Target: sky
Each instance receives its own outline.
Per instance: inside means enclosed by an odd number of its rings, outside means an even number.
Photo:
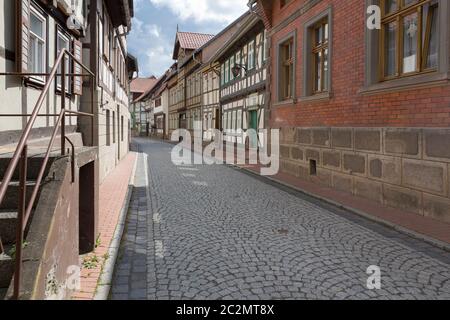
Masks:
[[[128,38],[128,49],[130,53],[138,58],[140,77],[161,76],[173,63],[172,57],[176,31],[178,24],[179,31],[216,34],[241,15],[248,9],[246,5],[249,0],[134,0],[134,17],[132,23],[132,30]]]

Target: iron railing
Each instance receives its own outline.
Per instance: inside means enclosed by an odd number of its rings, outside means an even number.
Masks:
[[[66,117],[91,117],[91,146],[94,146],[94,109],[95,75],[72,54],[65,49],[63,49],[58,56],[56,61],[49,74],[41,73],[24,73],[10,72],[0,73],[0,76],[45,76],[47,79],[34,108],[32,114],[0,114],[0,117],[29,117],[13,156],[5,173],[0,186],[0,205],[3,201],[10,183],[17,168],[19,165],[19,193],[16,240],[14,279],[14,288],[12,298],[16,300],[20,298],[23,246],[24,234],[42,182],[46,168],[48,164],[59,129],[60,129],[61,151],[61,156],[65,156],[66,152],[65,145],[67,140],[72,148],[71,162],[72,170],[72,183],[74,182],[75,168],[75,148],[73,144],[66,135],[65,127],[66,125]],[[28,159],[28,142],[31,132],[36,120],[39,116],[53,117],[57,117],[47,149],[33,189],[28,204],[26,202],[27,165]],[[68,110],[66,108],[66,76],[78,77],[90,77],[91,93],[91,113]],[[39,114],[42,106],[50,91],[50,88],[56,77],[61,77],[61,110],[59,114]],[[65,64],[66,59],[70,59],[84,70],[84,74],[65,73],[67,72]],[[4,247],[0,238],[0,254],[4,252]],[[57,73],[59,68],[61,68],[61,73]]]

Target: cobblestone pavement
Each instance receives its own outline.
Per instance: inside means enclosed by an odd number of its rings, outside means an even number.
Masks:
[[[139,139],[135,141],[140,153],[136,177],[136,186],[132,197],[128,219],[116,268],[111,295],[112,299],[357,299],[450,299],[450,257],[449,253],[395,231],[307,197],[293,190],[284,190],[225,165],[175,167],[170,160],[171,144]],[[381,268],[381,290],[367,290],[367,268],[373,264]],[[148,161],[148,171],[143,164]]]

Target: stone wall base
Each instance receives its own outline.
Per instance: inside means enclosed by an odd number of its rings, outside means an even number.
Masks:
[[[384,205],[409,211],[441,221],[450,223],[450,129],[392,128],[331,128],[327,127],[305,128],[288,128],[281,128],[280,139],[280,171],[302,179],[377,202]]]

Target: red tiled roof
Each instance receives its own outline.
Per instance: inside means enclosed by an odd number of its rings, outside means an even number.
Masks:
[[[164,75],[157,79],[155,77],[155,82],[144,92],[138,97],[134,100],[134,102],[138,102],[144,99],[153,89],[157,89],[156,87],[165,76],[165,73]]]
[[[151,89],[156,83],[158,81],[156,77],[152,76],[153,77],[145,78],[137,78],[131,81],[130,86],[130,91],[133,93],[143,93]]]
[[[214,35],[189,32],[178,32],[177,35],[178,40],[180,44],[180,47],[186,49],[193,49],[191,50],[197,49],[201,47],[210,40],[214,37]]]

